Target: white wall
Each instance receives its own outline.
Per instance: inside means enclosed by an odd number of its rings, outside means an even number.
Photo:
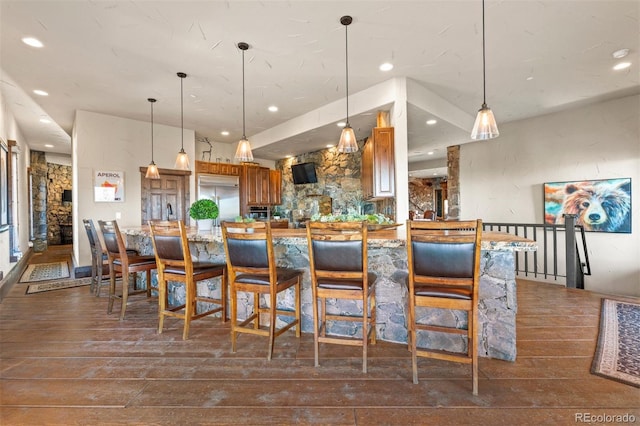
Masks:
[[[0,91],[0,137],[6,144],[10,140],[15,140],[18,145],[12,149],[18,152],[18,190],[17,199],[18,219],[14,218],[14,223],[19,234],[19,248],[21,253],[24,254],[28,251],[29,231],[28,204],[28,180],[27,169],[30,163],[30,150],[28,146],[27,141],[20,130],[13,114],[10,110]],[[0,233],[0,270],[4,272],[5,276],[15,264],[9,263],[10,253],[10,233],[8,231]]]
[[[150,123],[84,111],[77,111],[72,135],[74,227],[74,255],[77,266],[91,265],[91,259],[88,240],[81,219],[91,218],[97,226],[97,220],[116,220],[116,213],[120,213],[121,217],[117,223],[122,227],[141,226],[141,181],[139,168],[148,166],[151,160]],[[172,169],[181,146],[181,129],[154,123],[154,160],[159,168]],[[94,173],[98,171],[124,171],[125,189],[124,202],[111,203],[95,202],[93,197]],[[184,129],[184,148],[188,155],[193,169],[194,157],[195,134],[193,130]],[[191,173],[190,182],[191,200],[195,199],[195,173]]]
[[[461,218],[480,218],[488,222],[543,223],[543,182],[620,178],[632,178],[632,234],[588,232],[586,236],[593,275],[585,277],[585,289],[604,293],[640,296],[640,96],[636,95],[539,117],[499,125],[501,135],[497,139],[461,145],[460,172]]]

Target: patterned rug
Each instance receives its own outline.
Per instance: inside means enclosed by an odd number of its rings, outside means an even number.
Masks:
[[[636,387],[640,387],[640,332],[640,304],[607,299],[602,299],[600,326],[598,342],[592,365],[591,372],[597,375],[621,382]]]
[[[29,285],[26,291],[26,294],[31,294],[55,290],[71,288],[76,287],[89,285],[91,282],[91,277],[86,278],[67,280],[62,280],[50,282],[34,284]]]
[[[33,282],[66,278],[70,277],[69,268],[67,262],[61,261],[62,262],[35,264],[29,265],[20,278],[20,282]]]

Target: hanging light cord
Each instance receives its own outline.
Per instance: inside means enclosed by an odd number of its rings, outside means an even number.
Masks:
[[[153,126],[154,122],[153,117],[153,103],[156,101],[151,101],[150,99],[151,107],[151,133],[152,153],[152,158],[151,162],[153,165],[154,161],[154,137]]]
[[[242,90],[243,98],[242,102],[243,116],[243,135],[242,139],[246,141],[245,119],[245,51],[246,50],[242,49]]]
[[[485,50],[485,1],[483,0],[482,3],[482,39],[483,47],[482,51],[483,59],[483,103],[482,107],[486,109],[486,73]]]
[[[183,83],[184,77],[180,76],[181,88],[181,128],[182,132],[181,133],[181,151],[184,151],[184,124],[183,103]]]
[[[345,57],[346,79],[346,106],[347,110],[346,123],[346,127],[350,126],[349,125],[349,86],[348,55],[348,25],[345,25]]]

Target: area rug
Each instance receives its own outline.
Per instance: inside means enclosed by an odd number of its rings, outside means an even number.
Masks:
[[[29,265],[20,278],[20,282],[34,282],[48,280],[53,280],[67,278],[70,276],[69,269],[67,262],[61,260],[61,262],[34,264]]]
[[[26,291],[26,294],[31,294],[49,291],[56,290],[71,288],[89,285],[91,282],[91,277],[86,278],[65,280],[34,284],[29,285]]]
[[[609,299],[602,299],[600,326],[597,346],[591,369],[591,373],[640,388],[640,332],[640,304]]]

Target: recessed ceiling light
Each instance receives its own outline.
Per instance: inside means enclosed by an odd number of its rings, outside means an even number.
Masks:
[[[345,127],[346,125],[346,123],[344,122],[338,122],[337,125],[339,127]]]
[[[379,68],[382,71],[389,71],[393,69],[394,65],[390,63],[387,62],[380,65]]]
[[[51,123],[51,120],[45,118],[41,118],[39,121],[43,123]]]
[[[37,90],[33,90],[33,94],[34,93],[41,96],[48,96],[48,94],[47,92],[42,90],[36,89]]]
[[[270,112],[276,112],[278,111],[278,107],[274,105],[271,106],[269,106],[268,109]]]
[[[22,37],[23,44],[24,43],[32,47],[40,48],[44,46],[42,42],[35,38],[31,37],[24,37],[23,39]]]
[[[426,121],[426,124],[429,125],[435,125],[437,122],[438,121],[434,119],[430,119]]]
[[[622,70],[630,67],[632,63],[628,62],[620,62],[613,67],[614,70]]]
[[[437,176],[437,172],[434,172],[433,175],[436,176]]]
[[[55,146],[50,144],[45,144],[44,146],[48,148],[52,148]]]
[[[335,146],[332,144],[328,144],[327,143],[326,148],[331,148]]]
[[[288,154],[288,156],[287,154],[285,158],[291,158],[294,156],[292,154]]]
[[[530,81],[534,79],[534,77],[532,76],[530,76],[526,78],[526,81]]]
[[[221,131],[221,135],[226,136],[230,135],[229,134],[229,132],[227,131]]]
[[[430,151],[426,153],[428,154],[426,155],[434,155],[434,151]]]
[[[197,98],[197,95],[193,94],[188,95],[192,98]]]
[[[629,52],[629,49],[625,48],[614,51],[612,54],[613,58],[618,59],[619,59],[623,58],[627,56]]]

